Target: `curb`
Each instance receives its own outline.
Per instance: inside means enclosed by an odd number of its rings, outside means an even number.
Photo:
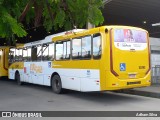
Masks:
[[[142,96],[156,98],[160,98],[160,93],[151,92],[147,91],[135,90],[131,89],[133,90],[123,90],[121,93],[129,94]]]

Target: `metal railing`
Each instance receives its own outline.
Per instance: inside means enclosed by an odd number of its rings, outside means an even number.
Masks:
[[[154,66],[156,67],[152,67],[151,76],[151,81],[152,79],[151,83],[154,84],[160,84],[160,66]]]

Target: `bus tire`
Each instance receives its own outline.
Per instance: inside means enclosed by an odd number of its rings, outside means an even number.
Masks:
[[[63,93],[62,83],[60,78],[59,75],[54,75],[52,78],[51,84],[53,92],[57,94],[59,94]]]
[[[22,83],[20,79],[20,75],[18,71],[15,75],[15,80],[16,80],[18,85],[22,85]]]

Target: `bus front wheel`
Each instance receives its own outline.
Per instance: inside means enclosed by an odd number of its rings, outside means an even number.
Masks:
[[[59,76],[58,75],[54,75],[52,78],[52,88],[53,92],[57,93],[55,94],[59,94],[63,93],[63,90],[61,80]]]
[[[16,80],[18,85],[22,85],[22,83],[20,79],[20,74],[17,72],[15,76],[15,80]]]

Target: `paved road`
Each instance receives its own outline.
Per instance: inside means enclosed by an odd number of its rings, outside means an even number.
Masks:
[[[50,87],[40,86],[39,85],[27,84],[22,86],[18,86],[15,81],[4,80],[0,80],[0,111],[38,111],[90,111],[160,111],[160,99],[145,97],[133,95],[124,94],[120,93],[105,92],[101,93],[86,93],[71,91],[70,92],[66,94],[58,95],[53,93]],[[146,119],[144,120],[148,120],[150,119]]]

